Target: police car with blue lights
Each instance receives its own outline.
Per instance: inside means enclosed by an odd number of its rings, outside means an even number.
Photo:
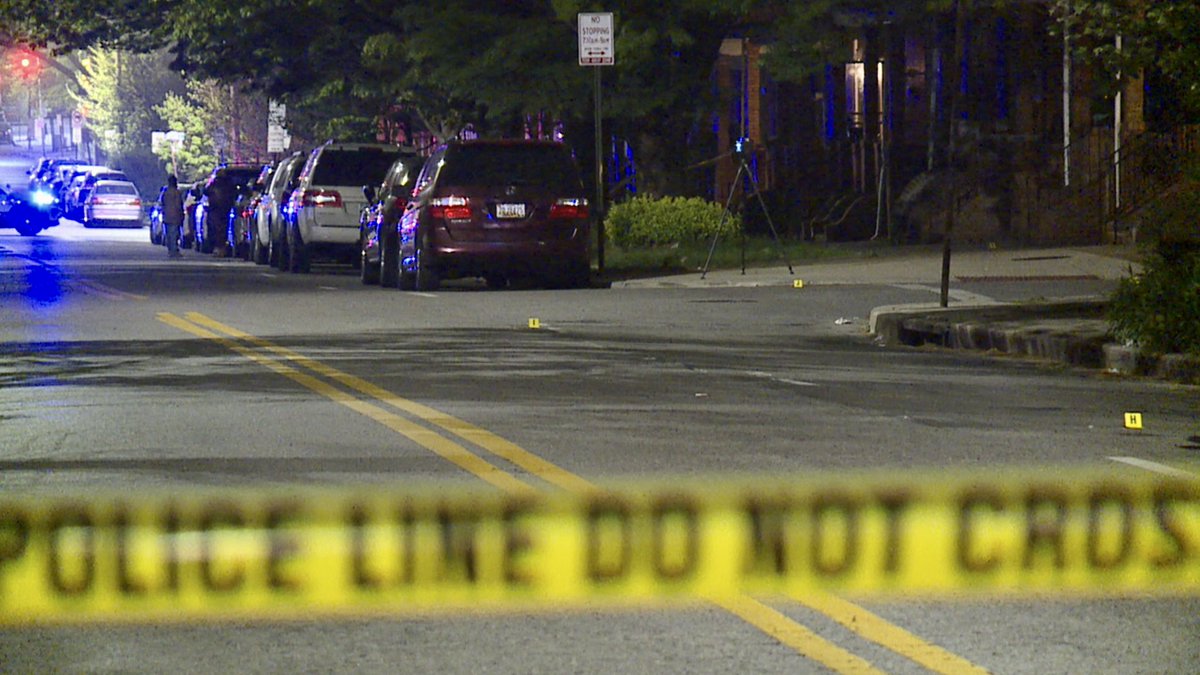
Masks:
[[[16,229],[22,236],[34,236],[43,230],[58,225],[61,214],[61,206],[58,198],[49,189],[39,186],[26,189],[13,189],[10,185],[0,189],[0,227]]]

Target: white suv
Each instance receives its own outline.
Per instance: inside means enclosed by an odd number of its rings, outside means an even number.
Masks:
[[[329,143],[313,150],[301,172],[298,185],[291,195],[287,211],[287,269],[293,272],[308,272],[314,254],[321,254],[349,261],[355,261],[360,253],[359,215],[366,202],[363,186],[380,184],[388,169],[403,154],[401,147],[384,144]]]

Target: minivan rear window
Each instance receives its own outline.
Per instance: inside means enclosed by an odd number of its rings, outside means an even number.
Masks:
[[[439,184],[466,185],[543,185],[552,190],[560,192],[575,192],[583,190],[577,168],[566,148],[552,145],[536,145],[466,144],[447,151],[446,163],[438,177]]]
[[[315,185],[350,186],[376,185],[380,183],[395,160],[400,156],[400,152],[381,149],[368,149],[348,150],[326,149],[319,156],[311,178],[311,183]]]

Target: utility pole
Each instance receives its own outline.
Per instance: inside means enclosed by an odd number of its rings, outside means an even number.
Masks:
[[[961,95],[966,23],[969,0],[956,0],[955,37],[954,59],[950,70],[954,74],[950,100],[950,130],[947,148],[947,167],[949,178],[949,203],[943,243],[943,253],[940,296],[940,307],[948,307],[949,299],[949,287],[952,247],[952,237],[956,219],[957,199],[956,155],[957,119]]]

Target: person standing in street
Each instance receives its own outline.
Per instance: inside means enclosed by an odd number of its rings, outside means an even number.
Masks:
[[[176,258],[182,257],[179,249],[180,233],[184,215],[182,196],[179,190],[176,176],[170,175],[167,180],[167,185],[161,194],[161,216],[164,227],[164,233],[169,257]]]

